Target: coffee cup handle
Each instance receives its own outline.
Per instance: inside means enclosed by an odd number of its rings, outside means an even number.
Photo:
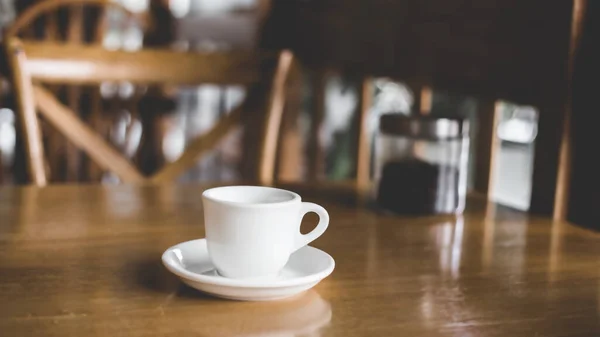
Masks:
[[[299,249],[307,245],[319,237],[324,233],[327,228],[329,224],[329,215],[327,211],[321,206],[313,203],[307,202],[303,202],[301,206],[301,220],[307,213],[312,212],[316,213],[319,217],[319,222],[315,228],[310,232],[306,234],[302,234],[298,232],[292,252],[294,252]]]

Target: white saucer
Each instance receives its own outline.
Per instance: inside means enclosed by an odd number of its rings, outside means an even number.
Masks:
[[[218,275],[208,256],[207,247],[205,238],[181,243],[166,250],[162,256],[163,263],[167,269],[179,277],[183,282],[192,287],[215,296],[229,299],[251,301],[267,301],[281,299],[293,296],[311,288],[333,272],[335,262],[330,255],[314,247],[306,246],[293,253],[280,275],[276,278],[267,281],[230,279]]]

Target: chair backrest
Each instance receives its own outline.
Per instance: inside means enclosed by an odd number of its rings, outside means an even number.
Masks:
[[[206,133],[191,142],[179,159],[167,165],[151,177],[145,177],[127,159],[82,122],[73,111],[58,101],[49,90],[45,89],[41,84],[71,84],[80,85],[127,81],[134,84],[170,84],[191,85],[207,83],[253,85],[254,93],[265,98],[258,101],[266,106],[263,111],[255,107],[250,116],[244,119],[246,136],[255,135],[260,141],[244,141],[252,150],[244,155],[255,155],[254,176],[259,183],[270,185],[273,181],[277,140],[284,102],[285,81],[292,61],[292,54],[288,52],[265,54],[230,52],[203,53],[145,49],[135,52],[111,51],[95,46],[85,46],[32,42],[23,42],[13,38],[8,43],[8,52],[14,74],[14,84],[24,131],[29,173],[33,182],[42,186],[48,183],[44,163],[44,148],[37,116],[38,112],[48,122],[100,166],[115,173],[125,182],[139,183],[144,182],[160,183],[169,181],[190,168],[203,153],[210,149],[242,119],[242,109],[251,105],[245,104],[235,108]],[[271,81],[265,86],[256,84],[264,83],[265,73]]]
[[[373,93],[373,80],[370,76],[357,79],[357,101],[347,129],[341,130],[350,138],[339,141],[343,144],[337,151],[344,151],[339,161],[342,173],[336,172],[338,176],[332,179],[326,175],[326,147],[323,134],[341,131],[332,129],[330,124],[326,124],[326,94],[327,82],[334,71],[324,70],[310,71],[296,67],[290,75],[287,94],[285,118],[281,126],[277,168],[277,186],[309,195],[316,195],[350,203],[363,203],[367,201],[371,190],[371,136],[369,132],[369,117]],[[307,87],[299,76],[308,74],[311,90],[310,106],[307,108],[310,115],[310,125],[299,123],[301,109],[299,107],[304,99],[302,91]]]
[[[26,2],[31,4],[24,8],[16,20],[6,32],[6,41],[16,38],[28,41],[49,41],[80,45],[85,44],[102,45],[108,33],[121,33],[135,26],[141,26],[142,22],[134,14],[118,3],[110,0],[39,0]],[[108,134],[110,129],[115,127],[115,119],[121,116],[119,108],[123,106],[133,106],[134,97],[123,99],[116,97],[103,97],[97,88],[89,88],[73,85],[53,85],[48,88],[62,100],[70,109],[90,116],[90,126],[101,134]],[[102,170],[92,161],[85,161],[81,152],[59,133],[43,124],[44,136],[47,143],[46,164],[49,170],[48,175],[54,180],[77,181],[85,176],[86,180],[100,180],[103,174]],[[109,100],[113,111],[100,111],[99,105]],[[81,103],[87,100],[94,103],[86,110],[82,110]],[[16,162],[17,167],[22,167],[24,161],[19,157]],[[122,41],[111,39],[117,43]]]
[[[7,40],[16,37],[29,40],[34,39],[49,41],[61,41],[71,43],[101,43],[107,24],[107,14],[109,10],[113,9],[119,12],[128,19],[134,19],[135,15],[120,4],[109,0],[45,0],[37,3],[26,9],[9,28],[4,36]],[[36,36],[35,27],[41,28],[43,36]]]

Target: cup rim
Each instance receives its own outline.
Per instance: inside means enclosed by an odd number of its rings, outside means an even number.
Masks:
[[[202,194],[202,198],[219,204],[223,204],[236,207],[253,208],[269,208],[282,206],[289,205],[295,203],[301,202],[301,197],[296,193],[288,190],[277,188],[264,186],[248,185],[231,185],[229,186],[223,186],[211,188],[204,190]],[[277,191],[284,192],[291,195],[292,199],[278,202],[264,203],[248,203],[224,200],[215,197],[210,194],[217,190],[230,189],[234,189],[236,188],[245,188],[268,189],[273,191]]]

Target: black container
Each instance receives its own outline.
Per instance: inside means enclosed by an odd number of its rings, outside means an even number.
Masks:
[[[425,215],[430,214],[458,214],[463,212],[466,198],[469,142],[469,126],[467,120],[456,118],[439,118],[427,116],[406,116],[398,114],[384,114],[380,120],[379,131],[376,138],[375,173],[375,184],[374,199],[380,208],[398,214]]]

